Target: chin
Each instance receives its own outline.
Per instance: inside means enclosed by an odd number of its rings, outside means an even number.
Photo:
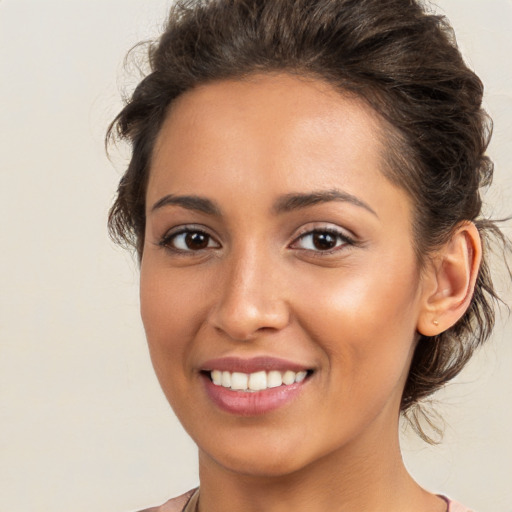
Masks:
[[[295,454],[289,456],[277,454],[273,451],[269,450],[267,454],[262,454],[261,449],[253,454],[223,453],[216,456],[218,454],[213,455],[201,453],[201,457],[205,457],[211,460],[217,465],[230,472],[242,476],[257,478],[267,478],[272,479],[289,476],[298,472],[309,464],[296,458]]]
[[[302,431],[298,432],[291,431],[285,438],[280,431],[278,436],[273,431],[254,432],[249,433],[250,440],[246,434],[241,436],[234,432],[228,437],[207,439],[204,445],[199,438],[194,439],[199,446],[200,460],[208,465],[211,461],[216,466],[228,471],[242,476],[268,479],[297,475],[306,468],[312,467],[334,451],[339,451],[330,443],[326,443],[312,435]]]

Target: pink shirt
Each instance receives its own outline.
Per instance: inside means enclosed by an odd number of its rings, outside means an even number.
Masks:
[[[471,512],[471,510],[459,503],[452,500],[451,500],[449,501],[448,502],[449,506],[448,508],[448,512]]]
[[[472,511],[463,505],[455,501],[451,500],[450,500],[444,496],[439,496],[442,498],[447,502],[448,506],[447,512],[472,512]]]
[[[185,494],[170,500],[160,507],[156,507],[139,512],[191,512],[195,511],[199,494],[196,489],[194,489]],[[450,500],[443,496],[439,496],[446,501],[448,505],[447,512],[472,512],[471,510],[457,502]]]

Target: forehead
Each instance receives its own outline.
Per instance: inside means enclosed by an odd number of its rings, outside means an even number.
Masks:
[[[361,100],[351,95],[341,93],[322,81],[281,74],[277,75],[257,75],[244,80],[220,81],[198,87],[182,95],[172,104],[155,145],[148,189],[148,204],[164,193],[198,193],[221,194],[222,187],[227,194],[242,193],[253,199],[294,192],[323,189],[342,189],[349,193],[371,195],[372,190],[392,186],[382,172],[385,146],[382,142],[382,122],[376,113]]]

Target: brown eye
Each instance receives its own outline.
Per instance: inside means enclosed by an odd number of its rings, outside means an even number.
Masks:
[[[183,231],[165,236],[160,245],[182,252],[193,252],[213,248],[219,248],[220,246],[208,233],[198,230],[183,230]]]
[[[354,245],[354,241],[343,233],[343,232],[332,229],[328,229],[324,230],[313,230],[302,235],[292,244],[292,248],[297,248],[320,253],[321,252],[327,252],[340,249],[348,245]]]
[[[312,234],[312,243],[314,247],[318,250],[327,250],[331,249],[335,247],[337,242],[337,237],[331,233],[327,232],[316,232]]]
[[[193,250],[198,250],[205,249],[208,245],[209,241],[209,237],[207,234],[199,232],[193,232],[189,233],[186,233],[184,241],[188,249]]]

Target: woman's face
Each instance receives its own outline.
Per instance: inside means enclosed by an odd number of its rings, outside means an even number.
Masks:
[[[412,241],[411,206],[407,195],[384,178],[380,122],[371,110],[355,99],[341,95],[323,82],[302,80],[284,75],[259,75],[245,81],[223,81],[203,86],[181,96],[172,106],[155,146],[147,194],[146,237],[141,269],[141,309],[153,364],[163,389],[176,414],[199,447],[203,459],[246,475],[278,475],[295,471],[323,458],[378,452],[396,439],[400,400],[416,339],[416,324],[422,305],[422,287]]]

